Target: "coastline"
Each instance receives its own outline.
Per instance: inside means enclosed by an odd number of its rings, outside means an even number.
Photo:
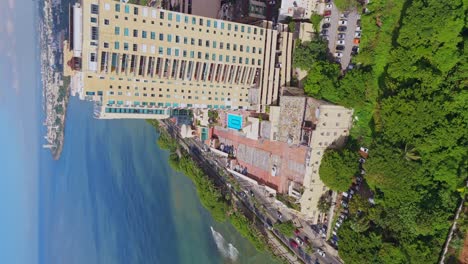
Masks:
[[[176,130],[172,128],[169,120],[147,120],[148,123],[154,127],[159,136],[157,143],[160,148],[170,151],[169,162],[170,166],[177,171],[181,172],[187,177],[191,179],[196,188],[198,196],[202,204],[210,213],[215,220],[219,222],[229,221],[234,228],[245,238],[250,241],[257,251],[269,253],[282,263],[303,263],[289,249],[287,245],[283,244],[277,237],[273,231],[269,230],[255,212],[255,208],[248,207],[238,195],[241,193],[238,184],[232,175],[226,175],[221,171],[216,169],[210,162],[206,162],[200,153],[194,153],[193,148],[187,140],[182,139]],[[201,183],[197,177],[203,179]]]

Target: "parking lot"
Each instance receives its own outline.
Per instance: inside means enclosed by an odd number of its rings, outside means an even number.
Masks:
[[[353,46],[358,46],[359,44],[354,44],[355,38],[360,38],[360,32],[358,37],[356,37],[357,21],[361,18],[356,10],[341,13],[331,1],[325,8],[324,18],[321,25],[322,29],[321,35],[328,40],[328,47],[331,54],[335,57],[336,61],[340,63],[343,70],[347,68],[351,60]],[[343,50],[337,50],[337,45],[344,47]],[[341,55],[337,57],[337,53],[341,53]],[[336,43],[341,40],[341,44]],[[331,14],[327,15],[330,10]],[[327,30],[326,33],[322,30]],[[339,34],[345,34],[340,36]]]

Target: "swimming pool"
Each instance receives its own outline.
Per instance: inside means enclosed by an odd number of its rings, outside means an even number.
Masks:
[[[243,128],[242,127],[243,120],[242,116],[238,115],[228,114],[227,117],[227,127],[231,129],[239,130]]]

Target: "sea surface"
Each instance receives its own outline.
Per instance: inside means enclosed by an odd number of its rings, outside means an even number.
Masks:
[[[156,141],[158,136],[154,129],[143,120],[97,120],[92,117],[93,108],[91,103],[71,98],[67,115],[65,134],[65,144],[60,160],[54,161],[48,151],[42,149],[40,156],[39,202],[39,253],[40,263],[54,264],[133,263],[254,263],[272,263],[273,259],[267,253],[260,253],[228,223],[217,223],[201,205],[192,182],[183,174],[173,171],[168,164],[168,152],[158,148]]]

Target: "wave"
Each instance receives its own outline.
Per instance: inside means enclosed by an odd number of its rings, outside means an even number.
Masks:
[[[239,253],[239,252],[231,243],[227,243],[224,238],[220,233],[213,229],[212,225],[210,228],[211,228],[212,235],[219,251],[222,255],[224,257],[229,259],[233,261],[236,261],[238,257]]]

